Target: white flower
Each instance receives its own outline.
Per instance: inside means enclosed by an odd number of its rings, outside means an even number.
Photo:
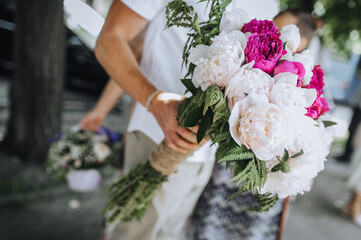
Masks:
[[[232,31],[230,32],[221,32],[219,35],[212,39],[212,46],[204,45],[198,45],[193,49],[192,49],[188,59],[190,62],[196,65],[198,64],[200,60],[217,56],[221,54],[223,50],[231,45],[236,48],[237,48],[239,57],[243,63],[244,58],[244,49],[247,43],[247,37],[240,31]]]
[[[239,54],[241,57],[241,53],[246,47],[248,39],[244,33],[238,30],[232,30],[234,31],[226,32],[222,32],[217,36],[212,39],[212,43],[209,57],[213,56],[212,52],[214,52],[217,54],[220,52],[216,50],[215,51],[212,49],[216,49],[220,46],[222,46],[230,44],[238,46]]]
[[[256,99],[258,95],[259,101],[261,101],[260,99],[267,99],[267,97],[254,94],[251,94],[239,102],[236,103],[232,110],[230,118],[229,117],[230,130],[232,137],[239,145],[244,145],[252,150],[259,159],[264,160],[270,160],[283,153],[285,145],[289,142],[289,138],[293,135],[292,131],[293,127],[286,114],[280,108],[273,104],[269,103],[265,100],[254,105],[248,105],[253,101],[249,101],[247,98]]]
[[[311,186],[310,184],[320,171],[324,170],[324,163],[326,160],[326,155],[322,151],[322,145],[315,145],[321,148],[319,149],[313,147],[311,151],[307,152],[300,156],[295,158],[291,158],[286,161],[290,168],[290,170],[288,173],[284,173],[281,171],[271,172],[272,167],[280,162],[276,159],[266,162],[269,172],[267,176],[267,180],[261,191],[262,194],[267,192],[277,194],[280,198],[284,198],[290,196],[299,194],[303,194],[305,192],[310,191]],[[319,136],[317,140],[320,140]]]
[[[97,156],[97,160],[101,161],[105,160],[105,158],[109,156],[111,152],[107,145],[103,144],[105,143],[98,142],[93,144],[93,150],[96,156]]]
[[[317,96],[317,93],[315,89],[308,89],[297,87],[297,80],[298,76],[291,73],[286,72],[278,74],[274,78],[276,83],[272,89],[269,96],[270,102],[273,103],[282,108],[299,108],[295,111],[306,113],[306,108],[312,105],[315,100]]]
[[[310,82],[313,75],[313,73],[312,71],[314,67],[314,58],[309,51],[310,50],[304,50],[303,52],[294,54],[292,61],[302,63],[305,69],[305,75],[303,79],[303,86],[308,85]]]
[[[237,33],[233,32],[227,33],[223,33],[213,39],[213,44],[209,47],[202,46],[194,49],[191,54],[190,59],[196,66],[193,74],[192,81],[195,87],[201,87],[204,92],[210,85],[217,85],[223,87],[227,85],[229,80],[240,70],[240,67],[245,58],[244,51],[242,46],[246,40],[244,34],[239,31]]]
[[[243,9],[237,8],[236,9],[229,11],[224,12],[222,18],[221,17],[220,28],[219,26],[220,31],[226,31],[237,30],[241,30],[244,24],[250,21],[249,17],[247,11],[246,13]]]
[[[262,187],[261,192],[262,194],[267,193],[273,193],[277,194],[281,198],[286,198],[286,197],[304,193],[311,190],[312,179],[308,178],[303,178],[304,174],[308,174],[306,165],[302,165],[295,163],[291,167],[290,172],[286,173],[280,172],[282,171],[272,172],[268,173],[266,184]]]
[[[316,126],[317,122],[304,115],[292,115],[293,121],[296,125],[294,141],[287,148],[291,156],[303,150],[304,154],[295,158],[291,158],[286,161],[290,168],[289,173],[284,173],[280,171],[274,172],[270,171],[280,161],[276,158],[266,162],[269,174],[268,172],[267,180],[260,193],[270,192],[269,193],[277,194],[281,198],[298,194],[302,194],[307,191],[310,191],[312,180],[324,168],[324,164],[328,152],[322,138],[320,129]]]
[[[232,109],[235,103],[243,99],[247,95],[254,93],[268,95],[272,88],[274,83],[274,79],[267,74],[261,70],[257,68],[253,68],[254,61],[250,62],[250,63],[243,65],[239,72],[230,80],[225,93],[227,97],[228,103],[230,110]]]
[[[283,27],[280,33],[281,33],[280,39],[285,43],[286,43],[286,47],[290,49],[292,52],[296,52],[300,44],[301,40],[301,39],[298,27],[297,26],[293,24],[290,24]]]
[[[75,159],[79,157],[81,153],[81,149],[82,150],[79,146],[72,146],[71,149],[70,148],[72,158]]]
[[[205,59],[207,57],[207,53],[209,48],[209,46],[205,45],[197,45],[190,53],[189,58],[188,56],[188,61],[196,65],[198,64],[198,61],[202,60],[200,59]]]

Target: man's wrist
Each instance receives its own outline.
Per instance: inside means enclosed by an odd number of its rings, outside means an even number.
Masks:
[[[151,94],[148,99],[146,106],[145,106],[147,110],[148,111],[153,114],[154,114],[154,112],[157,107],[156,107],[158,100],[157,96],[161,93],[163,92],[159,90],[157,90]]]
[[[93,112],[97,113],[97,115],[99,115],[104,118],[106,117],[109,112],[110,111],[107,111],[104,107],[96,106],[93,110]]]

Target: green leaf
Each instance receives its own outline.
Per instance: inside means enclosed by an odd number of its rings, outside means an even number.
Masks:
[[[216,112],[215,115],[216,115],[222,119],[226,121],[228,121],[230,116],[230,112]]]
[[[302,148],[301,151],[291,156],[291,158],[295,158],[300,156],[304,154],[304,152]]]
[[[246,209],[246,210],[250,211],[261,212],[267,211],[275,205],[278,201],[279,200],[278,195],[274,195],[273,197],[270,193],[266,194],[255,194],[254,197],[258,204],[257,206]]]
[[[228,131],[221,133],[217,135],[213,140],[212,138],[212,145],[213,145],[220,142],[227,140],[231,138],[230,132]]]
[[[212,122],[212,113],[209,111],[207,111],[205,115],[202,119],[200,123],[199,128],[197,134],[197,139],[198,145],[201,142],[210,126],[211,126]]]
[[[263,161],[256,159],[261,162],[261,167],[260,174],[262,177],[262,186],[264,186],[264,184],[265,184],[267,180],[267,176],[268,172],[265,161]]]
[[[196,126],[199,122],[199,121],[202,117],[202,112],[201,108],[196,108],[192,110],[187,114],[183,123],[183,127],[192,127]]]
[[[289,153],[285,148],[284,150],[284,154],[281,160],[281,164],[282,163],[286,162],[289,158]]]
[[[281,167],[281,171],[284,173],[286,173],[290,172],[290,167],[288,163],[283,163]]]
[[[253,158],[254,154],[251,152],[241,152],[239,153],[229,154],[220,159],[218,162],[237,161],[238,160],[248,160]]]
[[[180,117],[185,115],[187,110],[189,109],[190,101],[191,99],[190,98],[186,98],[179,106],[178,108],[177,119],[177,120],[181,120]]]
[[[271,169],[272,172],[276,172],[280,170],[282,165],[282,163],[280,163],[276,165]]]
[[[230,166],[231,162],[226,162],[226,168],[225,166],[226,170],[228,170],[229,166]]]
[[[232,195],[227,199],[224,201],[227,202],[232,199],[248,191],[245,187],[244,188],[245,184],[243,187],[238,190],[237,192]]]
[[[238,174],[229,180],[229,181],[233,182],[234,181],[239,181],[239,179],[243,179],[246,180],[246,178],[247,178],[249,174],[248,174],[251,168],[252,168],[254,164],[251,160],[246,166],[244,169],[240,170],[239,168],[238,172],[239,171],[238,173],[234,172],[234,174]]]
[[[325,128],[338,124],[336,122],[330,121],[322,121],[325,127]]]
[[[188,91],[192,93],[194,95],[196,94],[197,90],[197,89],[192,82],[192,79],[186,78],[185,79],[181,79],[181,81]]]

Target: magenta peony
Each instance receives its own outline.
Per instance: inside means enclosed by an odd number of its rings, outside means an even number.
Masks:
[[[298,75],[298,80],[302,80],[305,75],[305,69],[302,63],[296,62],[287,61],[283,61],[275,67],[273,72],[274,76],[275,76],[280,73],[287,72],[297,75]]]
[[[246,60],[247,64],[248,63],[255,60],[254,68],[258,68],[265,72],[269,74],[272,73],[275,66],[285,52],[283,49],[283,44],[278,35],[274,34],[254,34],[249,37],[245,50]]]
[[[318,96],[313,104],[308,108],[307,109],[307,113],[306,115],[312,118],[317,120],[321,115],[329,111],[329,107],[326,99],[322,97]]]
[[[244,25],[241,31],[244,33],[248,32],[252,33],[265,34],[274,34],[278,36],[280,36],[279,32],[278,34],[278,29],[274,24],[272,21],[265,20],[261,20],[253,19],[248,23],[244,24]]]
[[[324,73],[320,65],[315,65],[314,69],[312,70],[313,74],[313,75],[309,84],[304,87],[307,88],[312,88],[316,89],[319,97],[323,92],[324,83],[323,79],[324,75]]]

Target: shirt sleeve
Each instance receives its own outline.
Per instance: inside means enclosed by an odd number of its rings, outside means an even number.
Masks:
[[[153,19],[161,9],[162,9],[166,2],[165,0],[119,0],[121,1],[128,7],[136,13],[142,17],[149,21]]]

